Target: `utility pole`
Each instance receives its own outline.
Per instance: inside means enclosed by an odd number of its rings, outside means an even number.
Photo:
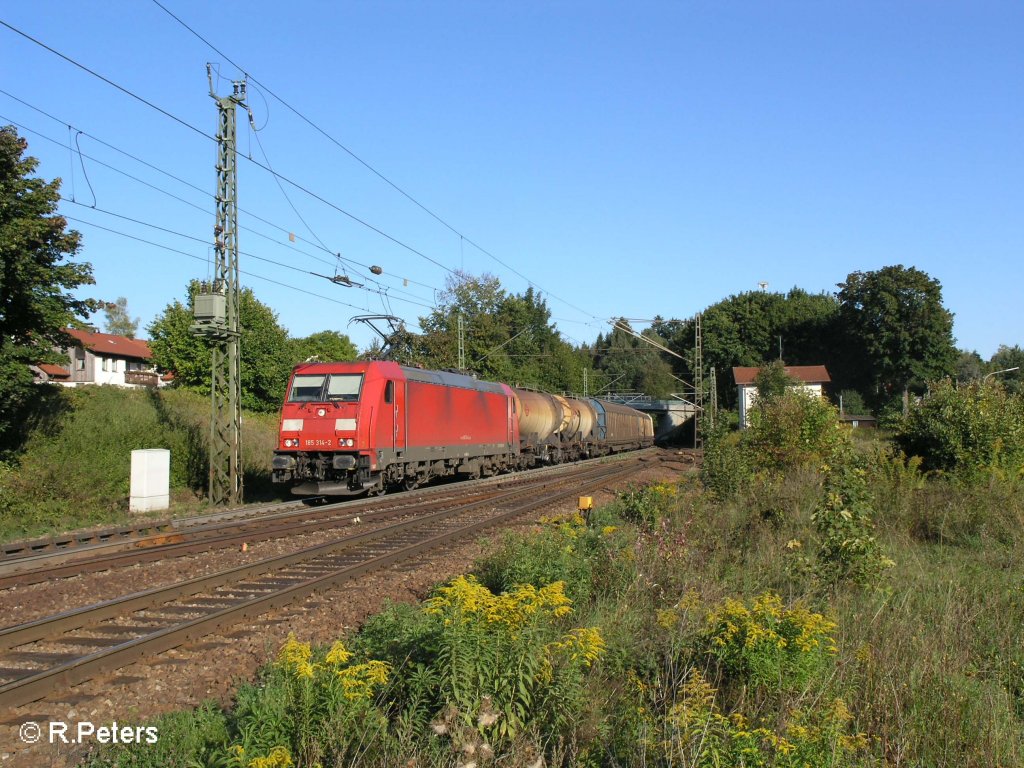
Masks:
[[[713,365],[710,369],[710,394],[709,425],[713,431],[717,417],[718,403],[716,370]]]
[[[694,383],[695,393],[694,402],[695,406],[694,419],[694,449],[702,447],[702,438],[700,432],[702,424],[702,415],[704,407],[703,365],[702,360],[702,313],[697,313],[695,317],[695,360]]]
[[[209,454],[209,500],[212,505],[238,505],[243,499],[241,459],[241,392],[239,338],[239,278],[237,224],[236,106],[245,106],[246,81],[234,81],[232,95],[220,97],[214,92],[211,65],[207,69],[211,97],[218,103],[218,141],[215,240],[215,273],[212,283],[202,283],[194,301],[195,321],[192,332],[208,339],[211,347],[211,424]]]

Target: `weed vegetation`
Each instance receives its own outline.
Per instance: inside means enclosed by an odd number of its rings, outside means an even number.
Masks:
[[[171,390],[130,390],[114,387],[87,387],[72,389],[40,387],[40,403],[30,424],[26,425],[27,439],[18,454],[0,463],[0,539],[7,540],[97,524],[118,523],[128,519],[131,450],[147,448],[165,448],[171,450],[171,498],[176,511],[199,510],[208,468],[209,399],[190,392]],[[243,422],[243,461],[247,499],[270,495],[269,459],[273,451],[277,425],[273,416],[246,413]]]
[[[297,766],[687,766],[704,767],[1016,766],[1024,763],[1024,586],[1021,467],[1004,460],[987,472],[922,472],[935,456],[908,457],[888,441],[857,439],[820,417],[825,404],[783,391],[746,433],[710,435],[702,477],[632,488],[590,516],[545,520],[530,533],[509,535],[472,572],[438,586],[421,605],[389,605],[358,632],[317,650],[292,637],[255,681],[239,689],[232,708],[205,707],[159,719],[160,745],[112,749],[93,756],[91,766],[219,765],[258,768]],[[829,434],[806,434],[801,410]]]

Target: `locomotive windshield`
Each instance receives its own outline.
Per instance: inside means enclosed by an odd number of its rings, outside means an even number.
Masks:
[[[331,374],[329,375],[296,375],[293,380],[288,399],[289,402],[357,401],[362,380],[362,374]]]

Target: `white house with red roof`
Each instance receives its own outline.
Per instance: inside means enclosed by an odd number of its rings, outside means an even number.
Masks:
[[[50,364],[40,364],[32,367],[38,381],[55,383],[70,387],[86,385],[110,385],[128,387],[156,387],[166,383],[158,374],[152,362],[152,353],[146,341],[88,330],[64,329],[77,343],[62,351],[69,357],[67,367]]]
[[[733,367],[733,374],[738,390],[739,418],[740,428],[746,428],[749,424],[749,414],[757,395],[757,387],[753,382],[762,368],[756,367]],[[823,393],[823,385],[831,382],[830,376],[824,364],[813,366],[787,366],[783,368],[786,375],[798,382],[794,387],[821,397]]]

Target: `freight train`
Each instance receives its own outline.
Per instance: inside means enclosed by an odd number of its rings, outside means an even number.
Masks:
[[[646,447],[653,444],[653,423],[650,416],[625,406],[590,398],[567,397],[480,380],[460,373],[406,367],[393,362],[303,363],[292,372],[281,414],[278,446],[272,462],[273,482],[291,484],[295,495],[333,496],[382,493],[389,489],[411,489],[437,477],[473,478]]]

